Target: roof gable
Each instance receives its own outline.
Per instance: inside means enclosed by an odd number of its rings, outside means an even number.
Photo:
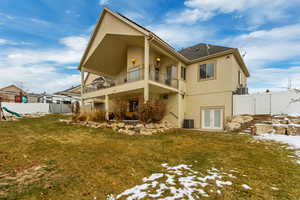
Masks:
[[[0,89],[0,91],[11,92],[20,93],[20,92],[24,93],[24,91],[16,86],[14,85],[10,85],[6,87]]]
[[[91,37],[87,47],[81,61],[80,66],[82,66],[88,59],[93,53],[102,41],[107,34],[124,35],[138,36],[142,36],[148,33],[147,31],[134,23],[119,15],[105,8],[101,14],[98,22]]]

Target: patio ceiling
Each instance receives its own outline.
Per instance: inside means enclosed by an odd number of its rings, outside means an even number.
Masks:
[[[84,66],[84,70],[90,72],[95,73],[101,75],[115,76],[122,71],[122,69],[126,68],[127,62],[127,46],[137,46],[144,47],[144,37],[136,36],[119,35],[107,34],[96,49],[95,51],[89,59]]]

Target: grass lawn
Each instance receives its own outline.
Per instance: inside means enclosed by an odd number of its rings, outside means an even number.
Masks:
[[[300,165],[295,164],[292,150],[284,148],[279,144],[272,142],[254,140],[251,136],[233,134],[213,133],[204,133],[196,131],[178,130],[164,135],[148,136],[129,136],[117,134],[110,130],[94,129],[66,124],[58,121],[64,116],[50,115],[45,117],[31,119],[27,118],[12,122],[0,122],[0,199],[34,199],[81,200],[106,199],[109,194],[117,195],[122,194],[119,199],[126,199],[129,195],[130,191],[122,193],[131,188],[137,191],[148,182],[154,192],[154,187],[160,187],[172,185],[173,189],[180,188],[182,183],[193,185],[196,179],[207,184],[202,186],[194,185],[199,191],[192,194],[194,199],[252,199],[300,199]],[[147,197],[140,199],[157,199],[169,196],[172,192],[166,189],[157,196]],[[177,199],[193,199],[188,196]],[[173,184],[166,178],[173,178]],[[156,186],[163,181],[164,185]],[[221,180],[216,182],[216,176]]]

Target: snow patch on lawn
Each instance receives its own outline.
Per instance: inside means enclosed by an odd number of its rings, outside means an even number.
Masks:
[[[222,191],[226,190],[226,187],[231,187],[235,184],[231,181],[237,179],[237,177],[231,173],[233,172],[237,174],[239,173],[237,169],[231,170],[227,173],[215,168],[208,169],[205,173],[201,173],[192,169],[192,166],[183,164],[175,166],[170,166],[166,163],[162,164],[163,169],[162,172],[153,174],[148,177],[143,178],[143,184],[135,186],[131,188],[126,190],[120,194],[113,198],[118,199],[125,199],[129,200],[142,199],[152,199],[152,198],[165,200],[186,199],[192,200],[201,198],[202,197],[208,197],[211,195],[222,195]],[[246,185],[250,189],[252,188],[245,184],[240,186],[244,188]]]
[[[297,155],[299,159],[298,159],[297,163],[300,164],[300,136],[290,136],[286,135],[272,134],[263,134],[259,136],[255,136],[255,138],[260,139],[272,140],[283,143],[290,145],[290,148],[296,149],[297,150],[296,155]]]
[[[244,189],[251,190],[252,188],[246,184],[242,184],[242,186]]]

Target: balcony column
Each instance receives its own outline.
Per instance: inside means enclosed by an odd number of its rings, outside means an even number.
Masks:
[[[84,86],[85,88],[84,79],[84,71],[81,70],[81,104],[83,107],[84,100],[83,100]]]
[[[109,96],[107,95],[105,95],[105,114],[106,120],[109,120]]]
[[[149,63],[149,55],[150,47],[149,40],[147,36],[145,36],[144,53],[144,101],[148,101],[149,99],[149,66],[150,68]]]
[[[184,117],[183,102],[181,82],[181,69],[182,63],[180,62],[178,62],[177,69],[177,82],[178,90],[179,92],[177,93],[178,105],[178,128],[182,128],[183,119]]]

